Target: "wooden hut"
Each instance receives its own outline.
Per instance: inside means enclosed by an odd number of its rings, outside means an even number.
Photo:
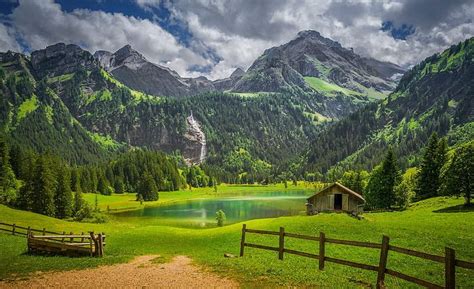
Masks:
[[[354,213],[358,213],[362,211],[365,200],[360,194],[355,192],[339,183],[336,182],[317,193],[307,199],[307,210],[308,216],[322,211],[342,211]]]

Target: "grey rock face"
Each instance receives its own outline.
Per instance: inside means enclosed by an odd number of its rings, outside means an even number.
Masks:
[[[245,73],[245,71],[240,68],[237,68],[230,76],[230,77],[213,81],[213,85],[217,91],[224,91],[232,89],[232,87],[236,84],[238,80],[240,80]]]
[[[232,90],[242,92],[277,91],[290,87],[297,87],[304,90],[310,89],[302,77],[319,77],[324,80],[355,91],[361,91],[361,85],[367,88],[373,88],[381,92],[394,89],[396,82],[391,78],[392,74],[403,72],[402,68],[390,63],[363,58],[352,51],[343,47],[338,43],[322,36],[317,31],[301,31],[296,38],[284,45],[266,50],[263,55],[259,57],[242,77],[234,86]]]
[[[133,49],[130,45],[126,45],[114,53],[103,51],[97,51],[94,55],[104,69],[111,73],[116,78],[123,83],[133,89],[141,91],[148,94],[160,96],[172,96],[177,97],[197,94],[201,92],[215,90],[212,82],[203,77],[195,78],[183,78],[175,71],[163,66],[150,62],[142,55]]]
[[[92,55],[88,52],[80,48],[79,46],[72,44],[67,45],[63,43],[59,43],[40,50],[34,51],[31,55],[31,65],[36,76],[41,79],[46,76],[51,77],[75,72],[79,69],[92,70],[98,67],[98,64]]]

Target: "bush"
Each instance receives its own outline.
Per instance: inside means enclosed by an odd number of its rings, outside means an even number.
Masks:
[[[226,215],[225,215],[224,211],[220,210],[216,212],[216,214],[217,226],[221,226],[220,227],[224,226],[224,223],[226,219]]]

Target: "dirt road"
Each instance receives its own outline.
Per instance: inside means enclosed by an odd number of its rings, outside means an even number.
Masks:
[[[0,288],[101,288],[238,288],[239,284],[235,281],[227,278],[222,278],[191,263],[191,259],[185,256],[177,256],[173,258],[171,262],[162,264],[153,263],[152,260],[158,257],[154,255],[137,257],[130,263],[107,266],[103,266],[91,269],[43,273],[40,275],[33,275],[29,280],[23,280],[7,282],[0,282]]]

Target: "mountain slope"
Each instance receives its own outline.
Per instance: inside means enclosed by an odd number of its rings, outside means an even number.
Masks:
[[[131,88],[145,93],[160,96],[171,96],[180,97],[195,94],[206,91],[215,90],[212,82],[203,77],[195,79],[191,78],[181,78],[178,73],[166,67],[149,62],[145,57],[133,49],[130,45],[126,45],[114,53],[103,51],[97,51],[94,56],[104,69],[112,75],[118,80]]]
[[[7,92],[1,112],[5,132],[20,143],[24,140],[25,146],[40,152],[48,150],[59,154],[74,163],[90,163],[112,151],[129,147],[142,147],[180,154],[190,163],[199,163],[205,160],[207,167],[220,177],[235,181],[241,173],[249,173],[255,178],[267,174],[273,168],[299,155],[310,139],[314,137],[322,122],[316,120],[293,98],[284,94],[248,97],[218,92],[206,93],[190,97],[161,97],[150,95],[131,89],[102,68],[99,62],[88,52],[74,45],[60,44],[31,53],[31,59],[19,54],[17,69],[9,74],[28,75],[35,89],[41,88],[45,93],[34,90],[38,99],[33,99],[30,92],[21,94],[25,97],[18,101],[11,97],[15,93]],[[40,114],[42,119],[16,126],[15,115],[26,114],[28,119],[36,113]],[[6,69],[13,64],[8,57],[2,57],[0,65]],[[55,131],[44,135],[42,131]]]
[[[404,166],[413,165],[416,161],[416,154],[433,131],[442,136],[447,135],[450,144],[474,139],[474,37],[440,53],[433,55],[414,67],[404,75],[395,91],[386,99],[380,102],[369,105],[330,127],[314,141],[307,155],[307,162],[304,169],[315,171],[319,170],[324,173],[331,169],[336,174],[346,167],[359,168],[369,168],[378,163],[387,145],[393,145]]]
[[[55,92],[48,87],[46,82],[37,82],[32,75],[41,75],[45,71],[34,71],[32,66],[45,65],[38,62],[30,63],[26,57],[17,53],[8,52],[0,54],[0,99],[1,103],[0,110],[0,123],[1,131],[9,136],[13,143],[29,148],[42,153],[47,152],[52,152],[61,156],[72,163],[94,162],[108,156],[111,151],[120,149],[121,145],[111,141],[108,146],[103,145],[98,141],[97,136],[91,135],[72,115]],[[62,67],[54,66],[62,72],[71,72],[70,68],[66,66]]]
[[[395,81],[391,78],[393,74],[403,72],[403,69],[393,64],[381,62],[374,60],[360,57],[351,50],[344,48],[338,43],[323,37],[317,31],[301,31],[295,39],[281,46],[266,50],[251,66],[243,76],[235,85],[232,90],[238,92],[248,92],[293,90],[307,92],[316,91],[323,94],[338,93],[349,95],[363,95],[371,98],[375,97],[382,98],[388,91],[395,89]]]

